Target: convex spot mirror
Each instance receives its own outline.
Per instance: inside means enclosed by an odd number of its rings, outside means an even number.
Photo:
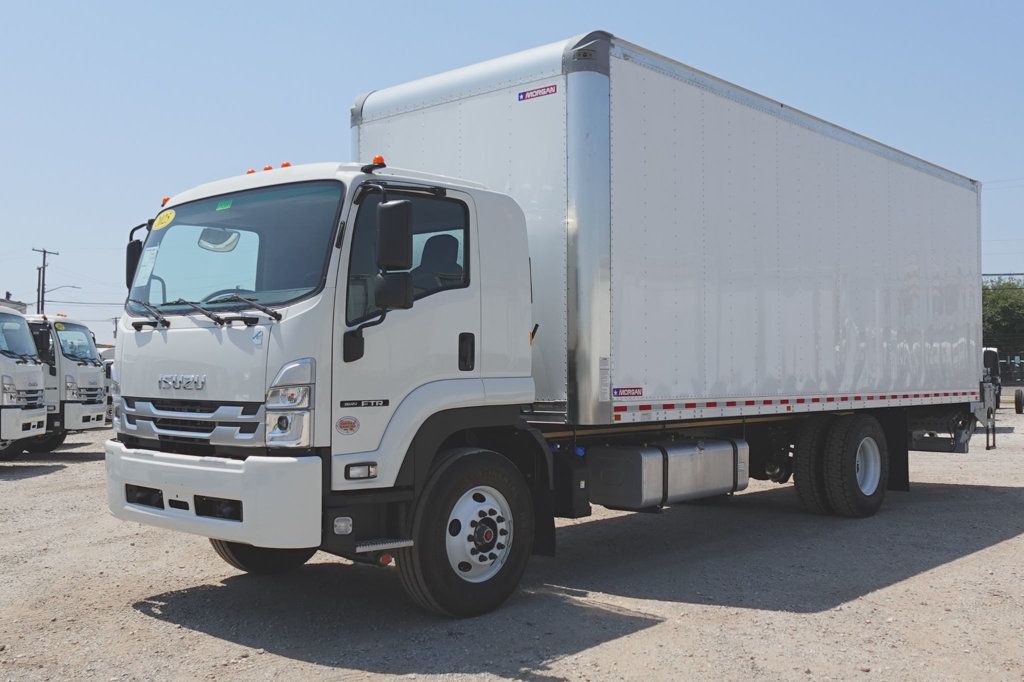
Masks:
[[[394,200],[382,203],[377,207],[378,229],[378,267],[383,270],[409,270],[413,263],[413,245],[411,224],[412,202],[408,200]],[[379,294],[377,302],[380,306]]]
[[[197,245],[206,250],[216,252],[230,252],[236,247],[240,238],[240,234],[238,231],[221,228],[205,228],[200,235]]]
[[[387,273],[379,276],[376,281],[375,290],[375,304],[384,310],[408,309],[413,306],[414,294],[411,275],[407,272]]]

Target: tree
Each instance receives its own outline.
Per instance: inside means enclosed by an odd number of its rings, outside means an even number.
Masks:
[[[983,346],[998,348],[1000,357],[1024,355],[1024,280],[998,278],[998,279],[984,282],[982,292],[983,316]]]

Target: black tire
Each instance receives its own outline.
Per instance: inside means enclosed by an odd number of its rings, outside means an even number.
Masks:
[[[408,595],[422,608],[447,616],[468,617],[483,614],[500,606],[517,588],[532,552],[534,533],[534,508],[529,488],[522,474],[508,459],[492,451],[462,448],[444,454],[437,463],[420,496],[414,513],[412,535],[414,546],[398,550],[396,561],[401,582]],[[504,562],[493,576],[481,582],[468,582],[451,566],[446,547],[447,537],[452,528],[449,522],[456,503],[471,490],[484,485],[499,492],[509,505],[512,534]],[[465,532],[457,529],[451,536]]]
[[[17,440],[12,441],[0,441],[0,460],[3,460],[11,458],[21,454],[24,450],[23,441]]]
[[[1020,389],[1016,389],[1014,395],[1015,413],[1020,414],[1024,413],[1024,390]]]
[[[793,464],[794,482],[799,499],[808,512],[816,514],[831,514],[833,510],[828,500],[825,483],[824,464],[824,453],[828,434],[834,418],[828,415],[817,415],[806,419],[797,432]]]
[[[239,570],[253,574],[277,574],[297,569],[306,563],[316,552],[318,548],[290,549],[264,548],[246,544],[214,539],[210,538],[210,543],[221,558],[230,565]]]
[[[66,440],[68,432],[64,430],[56,430],[44,434],[44,435],[31,438],[21,441],[25,450],[31,453],[48,453],[53,451],[60,447]]]
[[[826,496],[834,514],[854,518],[868,517],[876,513],[884,500],[889,474],[889,463],[885,435],[878,421],[874,417],[863,415],[846,415],[836,419],[829,430],[823,459]],[[862,491],[857,478],[857,450],[866,439],[871,439],[878,450],[879,462],[878,481],[870,495]]]

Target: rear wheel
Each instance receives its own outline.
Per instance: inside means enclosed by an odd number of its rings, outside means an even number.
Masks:
[[[824,455],[824,475],[826,496],[834,513],[841,516],[860,518],[870,516],[877,512],[884,500],[889,472],[889,461],[884,433],[877,419],[866,415],[848,415],[837,418],[829,430]]]
[[[21,441],[24,449],[31,453],[48,453],[60,447],[65,442],[68,432],[61,429],[48,432],[40,436],[38,436]]]
[[[533,504],[528,485],[519,470],[506,458],[495,452],[468,448],[451,451],[443,457],[425,486],[416,507],[413,523],[413,546],[399,550],[397,560],[402,585],[413,600],[422,607],[446,615],[460,617],[475,616],[492,610],[504,602],[517,587],[532,551],[534,532]]]
[[[210,538],[210,542],[217,553],[222,559],[235,568],[248,573],[257,574],[272,574],[281,573],[296,569],[305,564],[316,552],[318,548],[292,549],[283,549],[258,547],[246,544],[214,539]]]
[[[812,416],[803,423],[797,433],[793,463],[795,487],[801,502],[807,511],[817,514],[830,514],[832,510],[826,492],[823,455],[829,430],[834,418],[828,416]]]

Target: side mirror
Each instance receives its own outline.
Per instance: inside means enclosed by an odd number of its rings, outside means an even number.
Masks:
[[[126,250],[126,267],[125,280],[127,289],[131,289],[143,248],[143,242],[139,240],[132,240],[127,243]]]
[[[412,210],[412,202],[408,200],[395,200],[382,203],[377,207],[378,229],[378,268],[385,270],[407,270],[412,267],[413,257],[411,218]]]
[[[413,307],[414,294],[411,275],[407,272],[387,273],[378,277],[376,281],[375,292],[375,304],[384,310],[407,309]]]

